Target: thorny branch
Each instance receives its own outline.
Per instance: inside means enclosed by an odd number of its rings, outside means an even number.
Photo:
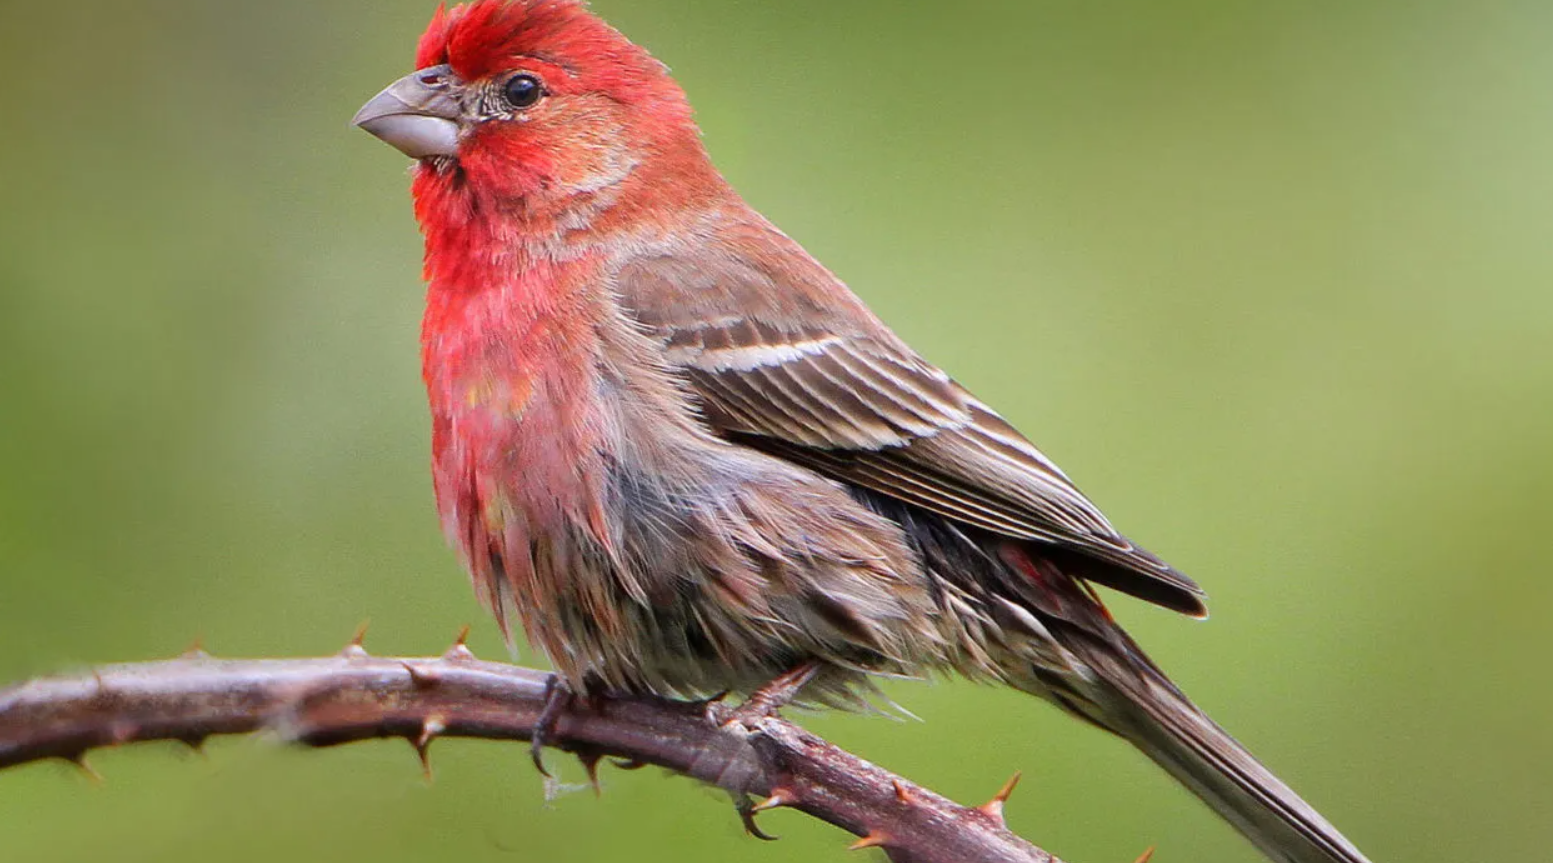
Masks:
[[[209,736],[267,731],[304,745],[319,747],[394,736],[408,740],[425,761],[428,746],[439,736],[530,741],[546,704],[546,672],[477,660],[461,640],[440,658],[369,657],[358,640],[333,658],[219,660],[197,651],[175,660],[106,666],[84,676],[37,679],[0,691],[0,768],[57,757],[83,765],[89,750],[143,741],[178,740],[197,747]],[[861,837],[852,848],[880,847],[897,863],[1062,863],[1008,830],[1001,809],[1012,784],[982,807],[964,807],[862,760],[781,719],[744,713],[719,703],[691,703],[632,697],[572,700],[544,736],[546,744],[579,756],[595,781],[599,760],[611,756],[626,766],[656,765],[730,791],[748,828],[757,835],[756,813],[780,807],[795,808]]]

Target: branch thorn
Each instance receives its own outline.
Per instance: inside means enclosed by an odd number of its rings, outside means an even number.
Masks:
[[[186,660],[201,660],[211,658],[211,656],[204,648],[203,635],[196,635],[192,641],[184,651],[180,654],[178,658]]]
[[[778,787],[772,789],[772,793],[764,800],[751,806],[751,813],[757,813],[777,808],[790,806],[797,802],[797,796],[789,789]]]
[[[418,668],[412,662],[400,662],[411,678],[413,684],[418,688],[430,688],[440,682],[440,677],[435,670],[427,668]]]
[[[881,847],[887,844],[889,840],[887,836],[881,832],[877,831],[870,831],[869,833],[847,847],[849,851],[856,851],[874,847]]]
[[[416,742],[417,747],[424,747],[429,746],[430,742],[447,730],[444,718],[439,715],[433,714],[425,719],[422,724],[422,731]]]
[[[1004,812],[1004,805],[1017,786],[1022,776],[1022,772],[1016,771],[994,797],[986,803],[976,809],[995,821],[1000,825],[1005,825]]]
[[[430,782],[433,776],[429,758],[429,745],[439,735],[446,731],[446,724],[442,717],[437,715],[430,715],[423,721],[421,733],[412,743],[421,762],[425,779]]]
[[[454,642],[443,655],[443,659],[450,662],[463,661],[472,661],[477,658],[467,646],[467,640],[471,627],[466,624],[461,628]]]
[[[358,627],[349,643],[340,651],[339,656],[348,659],[367,658],[369,654],[364,647],[364,639],[371,621],[363,621]]]
[[[1141,854],[1134,863],[1148,863],[1153,856],[1156,850],[1156,846],[1151,846]]]
[[[898,779],[892,780],[896,798],[899,803],[906,805],[914,805],[917,801],[916,796],[905,783]]]
[[[420,744],[416,741],[410,741],[422,768],[423,781],[430,783],[433,781],[433,772],[429,757],[429,747]]]
[[[105,784],[105,778],[88,763],[86,753],[82,751],[71,755],[64,756],[66,760],[73,764],[79,772],[86,776],[94,785],[101,786]]]

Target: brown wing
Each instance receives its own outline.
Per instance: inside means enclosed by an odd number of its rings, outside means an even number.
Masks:
[[[843,481],[910,503],[951,519],[1009,537],[1065,547],[1112,566],[1080,566],[1083,576],[1185,613],[1203,615],[1202,592],[1194,582],[1122,536],[1058,468],[1000,416],[915,353],[871,314],[854,295],[790,240],[762,222],[747,222],[690,255],[663,254],[634,262],[617,273],[617,288],[623,305],[663,343],[666,361],[681,369],[701,399],[706,420],[721,433]],[[738,249],[770,249],[774,239],[781,254],[738,254]]]

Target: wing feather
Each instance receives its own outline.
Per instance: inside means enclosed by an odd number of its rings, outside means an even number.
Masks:
[[[906,346],[827,272],[792,243],[795,254],[765,260],[736,255],[656,256],[622,267],[615,279],[621,302],[663,346],[665,362],[681,371],[702,404],[705,420],[720,433],[832,477],[992,533],[1078,552],[1083,576],[1186,613],[1203,615],[1202,592],[1190,579],[1123,537],[1057,466],[1004,419]]]

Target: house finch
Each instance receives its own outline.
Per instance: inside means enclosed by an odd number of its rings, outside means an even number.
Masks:
[[[425,238],[423,368],[433,419],[434,482],[442,523],[482,598],[508,634],[516,622],[571,689],[686,694],[751,689],[797,667],[814,669],[805,699],[840,704],[867,694],[869,675],[949,672],[1011,684],[1129,740],[1205,800],[1275,861],[1363,863],[1363,855],[1189,701],[1109,616],[1090,584],[1100,584],[1192,616],[1204,616],[1203,594],[1191,580],[1124,537],[1049,459],[995,412],[892,334],[837,278],[741,199],[710,164],[686,99],[666,68],[573,0],[481,0],[436,14],[418,45],[416,71],[391,85],[358,113],[355,123],[416,159],[412,195]]]

